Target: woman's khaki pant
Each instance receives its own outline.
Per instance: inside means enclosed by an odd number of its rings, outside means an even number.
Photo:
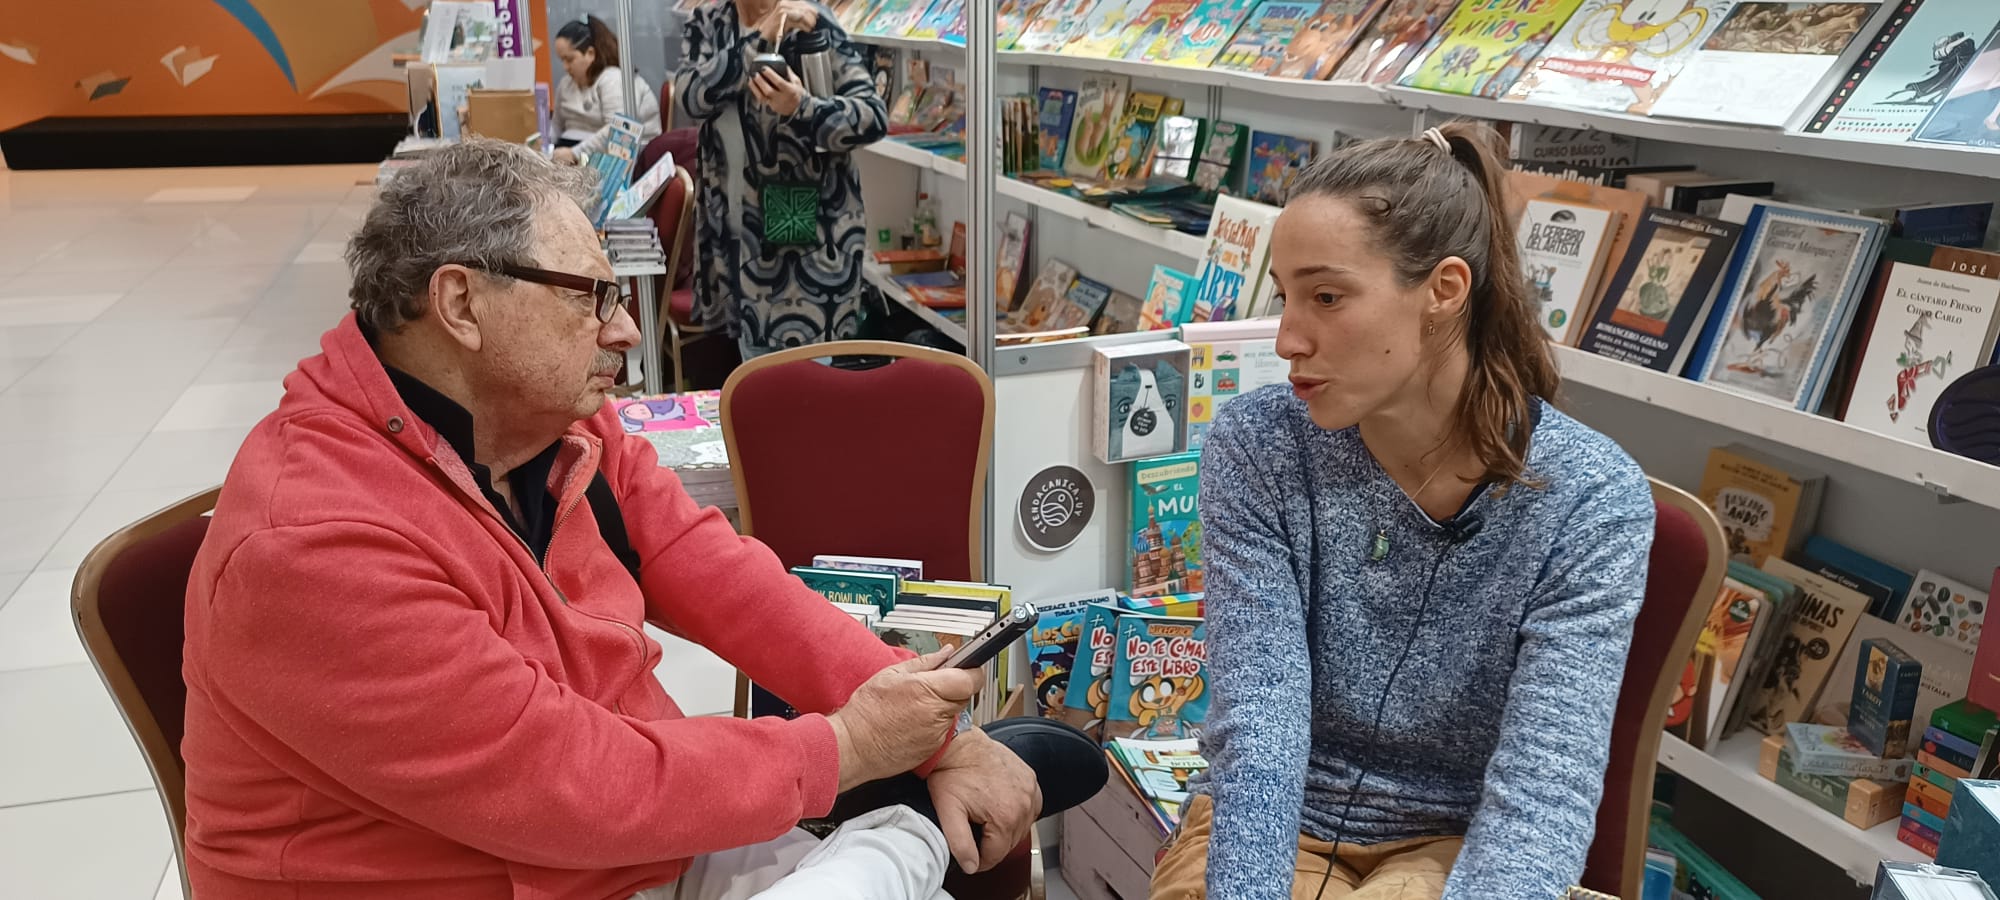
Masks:
[[[1436,900],[1442,895],[1447,877],[1464,841],[1459,837],[1426,837],[1368,845],[1329,843],[1301,835],[1292,885],[1292,900]],[[1152,883],[1151,900],[1206,900],[1205,871],[1211,835],[1212,802],[1204,795],[1191,799],[1177,834],[1156,867]]]

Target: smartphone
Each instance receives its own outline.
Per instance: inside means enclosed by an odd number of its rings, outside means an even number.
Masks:
[[[763,53],[753,57],[750,64],[750,77],[754,78],[760,75],[765,69],[775,69],[781,78],[787,73],[788,67],[785,57],[777,53]]]
[[[1023,603],[1016,606],[1008,613],[996,619],[994,623],[971,638],[945,663],[945,667],[967,669],[980,667],[1027,633],[1038,619],[1038,612],[1033,604]]]

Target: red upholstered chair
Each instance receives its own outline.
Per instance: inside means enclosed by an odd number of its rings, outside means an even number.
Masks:
[[[650,213],[666,251],[666,269],[674,277],[657,279],[658,320],[667,331],[665,347],[673,366],[673,390],[677,393],[687,390],[683,365],[684,347],[709,333],[691,323],[693,302],[692,275],[695,229],[695,185],[686,167],[677,165],[673,177],[668,180]]]
[[[745,362],[726,380],[719,409],[736,487],[741,530],[768,545],[786,567],[809,564],[818,553],[921,559],[928,579],[983,580],[984,490],[994,418],[994,394],[989,376],[962,355],[900,343],[849,340],[782,351]],[[1041,897],[1040,853],[1032,837],[998,867],[973,878],[954,871],[944,889],[957,899]],[[821,359],[887,356],[889,363],[865,370],[822,365]],[[748,684],[739,672],[736,711],[747,716]]]
[[[1658,751],[1667,709],[1727,567],[1726,537],[1712,511],[1689,493],[1655,480],[1651,484],[1656,505],[1656,532],[1649,560],[1646,593],[1637,620],[1614,719],[1603,797],[1597,815],[1595,839],[1588,853],[1582,887],[1626,898],[1639,897]]]
[[[76,628],[89,656],[143,752],[173,829],[176,861],[181,859],[185,823],[184,768],[180,750],[187,690],[181,676],[186,586],[195,556],[205,535],[219,487],[191,497],[124,527],[103,540],[84,560],[73,583],[72,610]],[[183,896],[188,896],[184,873]]]

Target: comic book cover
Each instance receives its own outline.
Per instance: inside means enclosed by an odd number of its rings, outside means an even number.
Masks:
[[[1257,130],[1252,135],[1248,176],[1248,188],[1253,200],[1281,207],[1289,196],[1291,188],[1317,153],[1317,141]]]
[[[1459,0],[1391,0],[1337,68],[1332,80],[1386,85],[1395,80],[1421,51],[1459,4]]]
[[[1188,15],[1178,33],[1168,42],[1164,53],[1157,60],[1170,65],[1194,67],[1209,67],[1236,33],[1251,11],[1253,0],[1202,0],[1201,5]]]
[[[1354,46],[1367,27],[1385,5],[1386,0],[1328,0],[1288,43],[1283,59],[1271,74],[1275,77],[1320,80],[1330,78],[1340,62]]]
[[[1117,602],[1117,591],[1111,588],[1088,593],[1036,602],[1038,619],[1027,640],[1031,686],[1040,716],[1061,719],[1065,714],[1065,695],[1077,658],[1086,610],[1093,605],[1111,605]]]
[[[1126,737],[1147,740],[1171,740],[1200,737],[1209,702],[1206,680],[1206,628],[1204,619],[1167,617],[1128,613],[1118,617],[1114,657],[1109,676],[1108,712],[1103,731],[1106,737]]]
[[[1538,0],[1532,3],[1469,2],[1460,7],[1431,40],[1423,54],[1396,82],[1402,86],[1462,95],[1496,98],[1504,94],[1537,58],[1579,6],[1583,0]]]
[[[1523,76],[1508,89],[1504,98],[1575,108],[1646,114],[1660,94],[1700,48],[1701,44],[1721,23],[1735,0],[1586,0]]]
[[[1212,68],[1255,73],[1261,75],[1270,74],[1285,57],[1287,47],[1307,22],[1315,16],[1322,5],[1321,0],[1263,0],[1211,65]]]
[[[1116,623],[1121,613],[1116,604],[1091,604],[1083,613],[1078,647],[1068,682],[1063,691],[1064,720],[1101,741],[1104,720],[1109,708],[1110,675],[1118,636]]]
[[[1115,57],[1124,40],[1127,28],[1145,12],[1153,0],[1100,0],[1076,35],[1062,51],[1066,55],[1096,57]]]
[[[1154,0],[1128,26],[1112,57],[1137,62],[1155,62],[1166,53],[1197,4],[1195,0]]]
[[[1011,50],[1015,48],[1031,22],[1035,20],[1050,0],[1000,0],[997,12],[996,50]]]

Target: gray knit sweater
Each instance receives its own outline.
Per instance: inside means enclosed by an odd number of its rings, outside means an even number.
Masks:
[[[1203,450],[1199,504],[1204,532],[1212,700],[1203,747],[1213,766],[1201,787],[1215,802],[1207,881],[1210,896],[1232,900],[1288,899],[1298,835],[1363,844],[1434,835],[1466,836],[1445,892],[1446,900],[1542,900],[1555,897],[1580,876],[1601,792],[1611,720],[1633,624],[1642,597],[1655,513],[1644,474],[1615,443],[1544,404],[1534,425],[1527,465],[1541,486],[1480,492],[1446,524],[1434,521],[1399,491],[1364,447],[1357,429],[1322,431],[1286,387],[1271,386],[1225,407]]]

